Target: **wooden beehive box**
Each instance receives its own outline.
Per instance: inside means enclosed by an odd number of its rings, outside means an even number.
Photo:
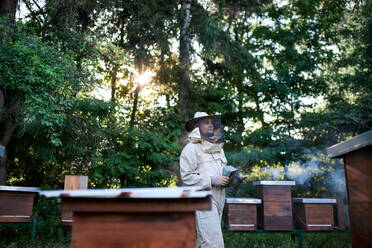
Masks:
[[[64,190],[86,190],[88,185],[88,176],[72,175],[66,175],[65,177],[64,186]],[[65,204],[62,200],[61,205],[61,224],[63,225],[67,225],[71,226],[73,221],[73,212],[71,211],[66,210],[65,205]]]
[[[291,191],[290,187],[295,185],[295,181],[257,181],[252,184],[256,186],[257,197],[262,199],[262,205],[258,205],[258,227],[265,230],[274,231],[288,231],[293,230],[292,206]]]
[[[176,248],[195,247],[196,234],[195,211],[211,210],[211,191],[201,191],[202,187],[180,187],[178,188],[143,188],[109,189],[71,190],[62,190],[43,191],[39,194],[46,197],[61,197],[66,210],[73,211],[73,217],[71,237],[71,248],[89,248],[114,247],[137,248],[143,247],[160,248],[169,247]]]
[[[251,198],[227,198],[226,201],[224,211],[224,224],[226,229],[234,231],[235,230],[241,230],[252,231],[257,230],[257,205],[261,204],[261,199]]]
[[[294,221],[296,228],[303,229],[311,231],[324,230],[334,230],[334,210],[333,204],[336,204],[336,199],[316,198],[293,198],[293,205]]]
[[[4,186],[0,186],[0,222],[30,222],[31,220],[34,198],[40,190],[39,188],[31,187],[26,187]]]

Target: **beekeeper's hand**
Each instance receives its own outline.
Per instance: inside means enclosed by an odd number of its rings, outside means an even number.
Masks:
[[[227,186],[229,182],[229,177],[223,176],[213,176],[215,177],[211,177],[211,181],[212,185],[221,186]]]

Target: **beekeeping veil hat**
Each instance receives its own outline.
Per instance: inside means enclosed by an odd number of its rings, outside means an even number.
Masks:
[[[221,114],[217,113],[213,115],[208,115],[207,113],[203,112],[197,112],[194,114],[194,118],[191,119],[186,122],[185,127],[186,131],[190,132],[194,130],[195,128],[199,128],[201,138],[205,140],[209,141],[213,143],[220,143],[224,142],[225,138],[223,129],[221,121]],[[200,125],[203,123],[205,125]]]

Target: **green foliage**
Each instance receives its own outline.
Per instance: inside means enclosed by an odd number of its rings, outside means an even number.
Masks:
[[[148,130],[130,129],[121,137],[118,148],[119,152],[113,154],[107,158],[99,156],[93,158],[91,179],[96,187],[141,187],[168,186],[172,181],[170,170],[174,166],[176,150],[166,137]]]
[[[159,1],[113,1],[47,2],[40,12],[32,12],[11,38],[0,44],[0,72],[1,86],[9,92],[6,106],[9,110],[20,99],[22,110],[17,113],[17,131],[9,145],[9,182],[13,184],[48,185],[53,188],[62,188],[64,174],[89,174],[91,187],[121,187],[164,186],[175,184],[184,122],[176,111],[179,89],[177,85],[181,64],[172,44],[177,44],[181,17],[176,2]],[[292,163],[306,163],[312,159],[303,154],[304,148],[315,147],[321,149],[372,128],[371,100],[370,35],[371,18],[370,3],[335,1],[312,1],[298,0],[284,3],[268,1],[211,1],[210,5],[196,2],[191,5],[192,66],[190,72],[195,94],[189,109],[222,113],[227,139],[225,150],[230,164],[240,168],[253,180],[262,176],[260,168],[281,168]],[[150,68],[157,73],[156,78],[140,92],[134,128],[128,128],[136,85],[135,72]],[[110,102],[96,99],[94,89],[106,86],[117,99]],[[325,195],[325,173],[314,178],[312,194]],[[145,100],[150,87],[153,95]],[[314,99],[310,105],[303,102],[308,99]],[[327,165],[328,171],[334,169],[333,165]]]
[[[2,40],[0,46],[0,88],[6,92],[0,127],[3,135],[7,120],[12,120],[15,108],[16,128],[8,147],[8,184],[31,186],[46,185],[50,188],[62,188],[65,174],[89,174],[89,188],[152,187],[175,185],[181,144],[184,138],[184,120],[178,115],[177,108],[181,65],[177,48],[181,19],[179,5],[173,1],[82,1],[74,2],[70,1],[47,1],[40,8],[30,8],[30,13],[17,28]],[[318,170],[302,185],[297,185],[294,190],[296,196],[320,197],[336,195],[328,183],[331,177],[339,172],[340,164],[325,159],[324,148],[372,128],[371,27],[371,3],[354,1],[243,1],[218,0],[214,1],[194,1],[191,5],[191,78],[194,92],[188,108],[193,110],[222,113],[227,139],[224,147],[229,163],[249,175],[238,193],[242,196],[255,196],[251,181],[276,178],[269,169],[280,171],[280,179],[284,179],[284,166],[297,166],[303,175],[309,171],[304,166],[316,161]],[[251,246],[256,247],[290,247],[294,245],[287,235],[274,236],[227,233],[227,247]],[[53,230],[58,222],[57,201],[38,201],[35,214],[46,223],[39,235],[58,243],[62,230]],[[134,128],[128,128],[136,84],[135,71],[150,69],[157,73],[155,79],[140,92]],[[304,240],[307,246],[323,247],[326,239],[312,237]],[[108,89],[115,99],[98,100],[95,95],[100,88]],[[339,243],[333,237],[326,246],[349,247],[349,241]],[[32,7],[36,2],[25,0]],[[13,241],[9,247],[19,244]],[[21,244],[29,242],[25,238]]]
[[[21,104],[22,108],[18,115],[18,125],[24,129],[36,122],[47,131],[41,135],[46,135],[51,144],[58,146],[62,145],[59,134],[57,130],[62,128],[67,118],[66,112],[72,107],[73,96],[81,87],[78,83],[78,72],[67,55],[62,54],[56,49],[44,44],[35,36],[26,34],[20,25],[15,42],[8,40],[4,42],[0,45],[0,76],[1,88],[7,92],[5,98],[8,109]],[[13,106],[9,104],[14,102]]]

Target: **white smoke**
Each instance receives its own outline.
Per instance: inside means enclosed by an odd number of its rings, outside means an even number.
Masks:
[[[294,162],[288,165],[286,165],[285,173],[285,177],[292,180],[295,180],[297,184],[306,185],[308,184],[311,178],[317,175],[323,175],[325,171],[320,169],[319,166],[321,162],[314,157],[311,160],[304,163]]]
[[[280,179],[280,178],[283,173],[283,169],[281,168],[263,168],[260,170],[267,173],[264,173],[270,175],[273,179],[278,180],[276,179]]]
[[[312,178],[317,177],[318,182],[324,183],[328,190],[330,197],[335,195],[342,196],[346,199],[346,183],[343,163],[337,160],[332,160],[319,150],[313,149],[311,150],[306,150],[304,153],[305,162],[298,160],[288,164],[283,168],[262,168],[261,171],[264,172],[265,177],[271,178],[275,180],[279,180],[283,179],[296,181],[296,185],[301,185],[307,187],[309,187]]]
[[[330,172],[328,175],[327,179],[327,185],[329,189],[330,192],[344,197],[345,199],[347,195],[346,184],[346,180],[345,175],[344,168],[343,164],[339,162],[335,164],[335,170]]]

